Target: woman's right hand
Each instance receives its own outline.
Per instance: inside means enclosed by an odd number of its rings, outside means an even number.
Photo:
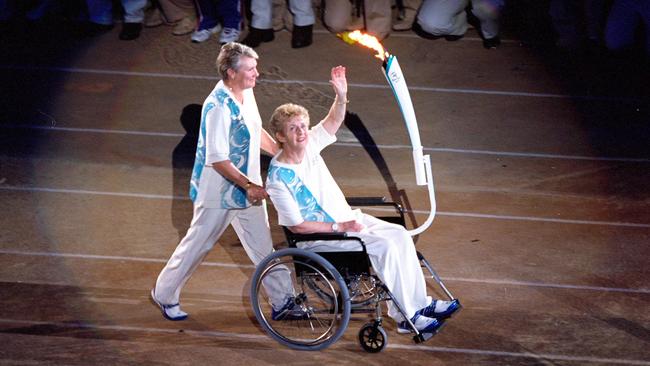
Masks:
[[[264,199],[268,198],[268,195],[264,188],[256,184],[253,183],[252,182],[246,190],[247,198],[251,203],[256,204],[260,203]]]
[[[338,230],[342,232],[360,232],[364,227],[360,222],[359,224],[356,220],[353,220],[349,221],[338,223]]]

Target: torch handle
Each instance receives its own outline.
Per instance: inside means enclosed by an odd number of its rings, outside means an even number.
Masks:
[[[416,178],[416,182],[418,186],[422,186],[427,185],[427,181],[425,173],[425,163],[423,153],[423,146],[418,146],[413,148],[413,159],[415,171]]]
[[[436,203],[434,185],[432,173],[431,162],[430,155],[422,156],[422,161],[425,168],[426,173],[426,177],[429,194],[431,209],[428,217],[422,225],[414,229],[408,231],[411,236],[416,236],[428,228],[432,223],[436,213]]]

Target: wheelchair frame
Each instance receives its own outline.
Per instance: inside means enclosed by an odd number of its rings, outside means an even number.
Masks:
[[[360,345],[365,351],[373,353],[382,351],[387,343],[387,336],[382,326],[381,302],[391,300],[405,319],[412,333],[414,342],[420,343],[430,339],[435,333],[420,333],[404,312],[398,301],[394,300],[391,292],[373,272],[365,244],[361,238],[345,233],[330,233],[296,234],[283,227],[289,248],[276,251],[262,261],[257,267],[253,277],[251,289],[251,301],[256,318],[267,333],[279,342],[291,348],[301,350],[317,350],[324,349],[338,340],[344,333],[349,323],[351,313],[375,313],[374,319],[362,326],[358,334]],[[293,305],[300,307],[306,316],[300,319],[273,320],[271,315],[273,311],[268,302],[260,299],[265,297],[262,285],[263,279],[278,266],[293,267],[292,276],[294,288],[297,292]],[[386,201],[384,197],[347,197],[348,204],[355,207],[388,206],[393,207],[397,216],[379,216],[380,219],[405,226],[404,210],[398,203]],[[298,243],[312,241],[353,241],[358,242],[361,250],[351,251],[315,252],[298,248]],[[455,300],[431,265],[421,253],[417,251],[418,258],[450,300]]]

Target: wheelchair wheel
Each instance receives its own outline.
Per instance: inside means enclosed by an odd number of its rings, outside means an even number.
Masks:
[[[348,290],[342,277],[330,263],[316,253],[294,248],[276,251],[267,257],[258,265],[252,278],[251,291],[251,300],[254,313],[261,326],[270,336],[283,345],[297,350],[321,350],[336,342],[344,333],[349,323],[351,308]],[[275,310],[266,289],[280,289],[284,288],[283,292],[293,292],[293,309],[297,309],[295,315],[280,319],[274,320],[273,315],[278,310],[278,303]]]
[[[382,351],[385,347],[387,343],[387,335],[385,331],[381,325],[376,322],[371,322],[365,324],[360,330],[358,336],[361,347],[367,352],[372,353],[377,353]]]

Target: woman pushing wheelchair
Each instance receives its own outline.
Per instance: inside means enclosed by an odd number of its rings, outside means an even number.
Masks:
[[[341,190],[333,178],[320,154],[323,149],[337,140],[335,135],[345,118],[347,99],[347,83],[345,66],[332,67],[330,81],[336,96],[327,116],[313,128],[309,128],[310,122],[308,111],[302,106],[289,103],[277,107],[270,120],[270,128],[281,148],[270,163],[265,187],[278,213],[279,224],[288,228],[291,232],[301,234],[331,232],[352,233],[363,240],[374,272],[387,287],[400,305],[396,306],[392,301],[388,301],[388,315],[398,323],[398,333],[409,333],[411,328],[407,319],[421,333],[435,333],[444,325],[444,320],[461,308],[457,300],[450,301],[434,300],[428,295],[424,277],[412,238],[404,227],[384,221],[350,208]],[[318,240],[304,244],[301,248],[317,252],[358,250],[358,244],[347,241],[322,241]],[[400,306],[406,317],[399,311]]]

